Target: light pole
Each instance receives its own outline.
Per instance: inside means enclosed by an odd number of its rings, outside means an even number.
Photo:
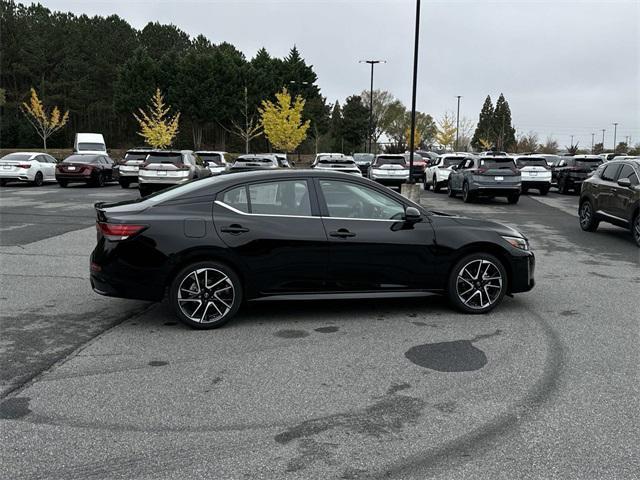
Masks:
[[[458,151],[459,133],[459,119],[460,103],[460,99],[463,97],[459,95],[456,96],[457,100],[457,105],[456,126],[456,134],[455,149],[456,153]]]
[[[573,143],[574,135],[570,135],[570,136],[571,139],[570,144],[573,149]]]
[[[417,79],[418,65],[419,32],[420,18],[420,0],[416,0],[415,38],[414,47],[413,83],[412,88],[412,98],[410,135],[409,170],[409,177],[408,184],[414,184],[413,175],[413,167],[415,143],[415,128],[416,106]]]
[[[592,138],[591,148],[591,152],[593,155],[594,147],[594,141],[595,133],[593,133],[591,134]]]
[[[618,124],[616,121],[614,124],[613,122],[614,128],[614,132],[613,149],[613,150],[615,154],[616,144],[617,126]]]
[[[360,60],[359,63],[365,63],[370,64],[371,68],[370,83],[370,107],[369,128],[369,132],[368,153],[371,153],[372,139],[373,134],[372,127],[373,103],[373,83],[374,65],[380,63],[386,63],[386,60]]]
[[[604,129],[602,129],[602,146],[604,152],[605,133],[607,131]]]

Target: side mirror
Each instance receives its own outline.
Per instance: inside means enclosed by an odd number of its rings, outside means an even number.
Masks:
[[[631,188],[632,187],[631,182],[629,178],[622,178],[617,181],[617,182],[619,186],[627,188]]]
[[[458,170],[459,169],[459,165],[453,165],[452,167],[451,165],[451,170],[454,171]]]
[[[414,223],[419,221],[422,217],[422,216],[420,212],[417,208],[409,206],[405,210],[405,214],[404,218],[406,222]]]

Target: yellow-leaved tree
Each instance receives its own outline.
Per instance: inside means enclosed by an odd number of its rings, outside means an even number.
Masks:
[[[31,93],[29,101],[21,103],[21,109],[29,122],[34,128],[43,141],[43,146],[46,151],[47,147],[47,139],[53,134],[65,126],[68,121],[69,113],[68,109],[63,115],[57,106],[54,106],[50,115],[38,96],[34,88],[31,88]]]
[[[418,148],[422,141],[422,137],[421,132],[418,128],[417,124],[414,128],[414,149]],[[405,131],[405,136],[407,147],[408,148],[410,148],[410,138],[411,130],[410,125]]]
[[[480,138],[479,141],[480,144],[483,149],[487,150],[491,150],[493,147],[493,143],[491,140],[483,138]]]
[[[302,113],[305,103],[304,99],[298,95],[292,102],[291,96],[285,87],[282,91],[276,94],[276,104],[268,100],[262,102],[262,107],[259,111],[261,116],[261,123],[265,134],[269,141],[276,149],[287,153],[295,150],[306,137],[308,129],[310,125],[310,120],[302,122]]]
[[[445,148],[450,147],[455,142],[456,127],[453,116],[446,112],[443,117],[438,121],[438,125],[437,129],[436,140],[439,144]]]
[[[178,128],[180,113],[178,112],[172,117],[168,115],[171,107],[165,105],[163,95],[158,87],[152,98],[148,113],[141,109],[139,109],[140,116],[133,114],[140,127],[138,134],[144,138],[146,143],[152,147],[160,149],[170,146],[178,133]]]

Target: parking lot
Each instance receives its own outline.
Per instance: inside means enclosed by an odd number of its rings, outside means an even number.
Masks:
[[[166,305],[99,297],[89,287],[88,257],[95,243],[93,202],[135,199],[137,190],[124,190],[115,184],[106,188],[9,186],[0,191],[1,328],[2,388],[0,477],[16,479],[55,478],[73,479],[98,478],[178,479],[213,478],[501,478],[520,478],[637,478],[640,462],[637,455],[638,401],[638,298],[640,255],[627,231],[603,224],[597,233],[583,233],[577,221],[577,197],[551,193],[547,196],[523,195],[516,206],[499,199],[466,204],[443,193],[422,192],[420,202],[429,209],[495,220],[516,227],[528,236],[537,258],[535,289],[508,299],[494,312],[483,316],[457,314],[439,297],[366,301],[259,303],[246,305],[235,320],[221,330],[195,331],[178,324]]]

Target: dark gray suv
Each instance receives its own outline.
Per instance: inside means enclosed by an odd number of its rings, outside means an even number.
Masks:
[[[469,157],[463,160],[459,164],[452,167],[448,182],[448,193],[450,197],[455,197],[458,193],[462,194],[463,202],[468,203],[473,201],[478,197],[506,197],[509,203],[514,204],[518,202],[521,191],[521,175],[512,158],[503,156],[483,156],[481,157]]]

